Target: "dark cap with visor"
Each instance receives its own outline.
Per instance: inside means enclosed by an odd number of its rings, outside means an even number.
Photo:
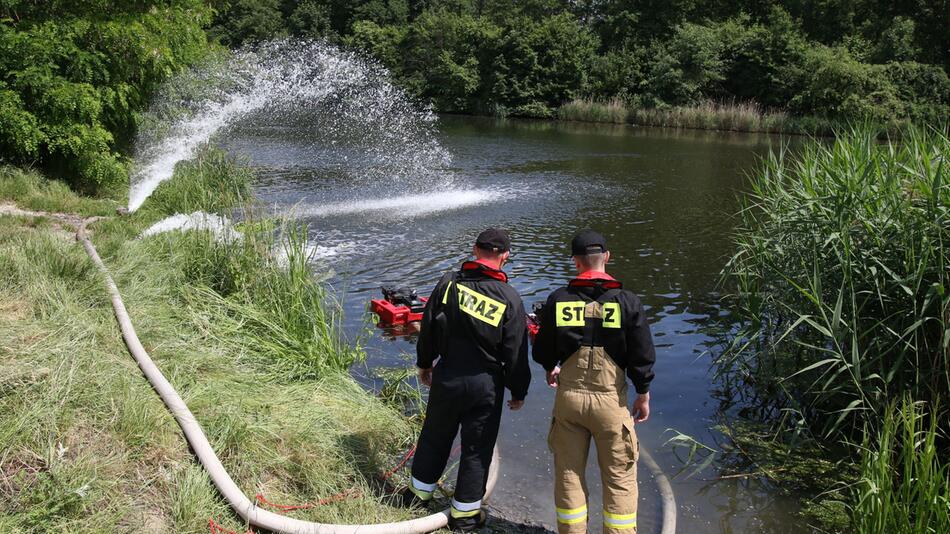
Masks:
[[[480,233],[477,237],[475,244],[478,248],[488,251],[498,252],[499,253],[509,251],[510,247],[510,237],[506,231],[498,228],[489,228]]]
[[[571,243],[572,256],[584,256],[590,254],[594,254],[607,252],[606,240],[603,235],[593,230],[587,229],[576,234]]]

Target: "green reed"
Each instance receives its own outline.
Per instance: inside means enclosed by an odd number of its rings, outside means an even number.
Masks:
[[[630,110],[629,119],[634,124],[650,126],[750,132],[798,132],[798,125],[783,112],[766,111],[755,102],[722,102],[706,101],[698,104],[659,109],[655,108],[639,108]]]
[[[860,479],[851,489],[853,496],[853,525],[860,532],[898,532],[908,534],[924,534],[950,532],[950,463],[941,460],[938,445],[938,418],[934,415],[936,410],[928,414],[925,405],[904,399],[900,404],[890,402],[883,417],[881,428],[876,440],[866,438],[861,448]]]
[[[913,399],[934,401],[947,398],[950,388],[950,294],[948,290],[950,259],[950,190],[945,162],[950,152],[950,140],[944,132],[933,129],[903,130],[900,142],[877,142],[877,132],[866,130],[841,131],[833,143],[810,141],[794,154],[785,149],[772,152],[752,178],[735,239],[737,250],[724,271],[726,279],[737,288],[736,309],[745,325],[718,363],[722,375],[746,383],[786,426],[823,439],[854,436],[878,424],[888,403],[908,393]]]
[[[628,110],[625,103],[620,99],[615,99],[603,102],[587,99],[576,99],[562,105],[557,111],[557,116],[559,120],[624,124],[628,117]]]

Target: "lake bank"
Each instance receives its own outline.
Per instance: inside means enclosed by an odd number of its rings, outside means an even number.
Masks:
[[[57,217],[0,214],[0,272],[5,283],[0,292],[0,356],[3,362],[0,403],[4,442],[0,481],[0,531],[38,528],[78,532],[120,530],[130,525],[155,531],[208,532],[209,517],[231,530],[245,531],[190,453],[177,425],[126,352],[97,272],[72,238],[72,229]],[[412,442],[413,430],[399,407],[385,403],[353,381],[343,370],[322,369],[305,379],[248,343],[247,333],[227,327],[237,316],[223,308],[222,289],[210,293],[201,280],[223,273],[209,271],[208,253],[217,246],[208,236],[170,233],[143,240],[132,239],[163,213],[158,209],[131,218],[104,220],[90,226],[94,241],[110,267],[147,348],[162,370],[187,401],[236,482],[249,495],[262,494],[272,502],[304,504],[356,487],[356,497],[293,513],[297,517],[327,522],[361,523],[406,519],[412,514],[389,505],[376,480]],[[3,198],[53,210],[76,206],[78,216],[112,213],[115,202],[81,199],[31,174],[12,171],[20,176],[3,175]],[[232,173],[211,158],[199,158],[198,172]],[[174,204],[186,211],[209,206],[179,199]],[[173,195],[167,189],[163,196],[170,208]]]

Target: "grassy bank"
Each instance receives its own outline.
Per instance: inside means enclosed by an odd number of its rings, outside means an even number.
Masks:
[[[734,308],[742,326],[717,364],[727,387],[734,393],[741,392],[784,441],[807,440],[826,450],[829,455],[859,466],[857,480],[841,480],[850,485],[852,520],[860,531],[940,532],[950,529],[947,454],[950,450],[947,402],[950,397],[950,270],[950,191],[946,165],[950,139],[939,130],[903,130],[900,142],[877,142],[878,131],[854,131],[838,137],[833,144],[810,142],[794,155],[781,151],[772,154],[753,176],[736,237],[737,251],[724,273],[737,290]]]
[[[354,487],[360,496],[291,515],[326,522],[370,522],[405,518],[407,512],[388,506],[375,477],[393,465],[393,457],[411,441],[412,430],[399,411],[365,392],[344,371],[361,353],[342,342],[334,309],[326,305],[322,289],[309,275],[300,230],[289,229],[278,239],[277,222],[255,217],[251,208],[239,229],[246,237],[237,243],[214,240],[208,232],[172,233],[134,240],[141,230],[169,213],[200,210],[226,213],[247,199],[246,172],[219,154],[208,153],[179,169],[179,177],[163,186],[133,217],[97,222],[91,228],[97,246],[116,279],[144,345],[193,410],[235,481],[249,496],[261,492],[272,502],[305,504]],[[53,219],[0,216],[0,511],[0,532],[113,532],[130,529],[152,532],[207,532],[209,516],[232,529],[243,530],[191,454],[178,427],[125,350],[100,278],[69,232]],[[0,185],[0,199],[14,200],[26,208],[98,214],[112,210],[109,202],[84,200],[32,173],[4,169]]]
[[[629,123],[633,125],[758,133],[777,133],[823,135],[832,135],[837,124],[833,121],[814,117],[793,117],[783,112],[769,111],[752,102],[721,103],[710,101],[690,106],[680,106],[658,109],[630,107],[620,99],[603,102],[587,99],[579,99],[563,104],[557,111],[557,118],[561,120],[622,124]]]

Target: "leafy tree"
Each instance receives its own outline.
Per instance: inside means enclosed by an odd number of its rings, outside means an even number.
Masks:
[[[468,14],[456,14],[442,10],[425,12],[408,27],[403,43],[404,62],[400,72],[405,84],[412,93],[432,101],[438,109],[445,111],[467,111],[472,110],[473,100],[481,85],[481,61],[484,52],[488,47],[487,42],[496,39],[497,28],[485,20]]]
[[[650,59],[645,77],[632,92],[642,94],[641,103],[654,106],[691,104],[699,100],[706,94],[714,93],[718,84],[723,80],[725,68],[722,57],[723,45],[715,29],[700,25],[685,23],[675,29],[673,36],[668,41],[655,43],[651,48],[649,55]]]
[[[222,6],[215,16],[212,26],[209,30],[209,35],[223,44],[233,47],[237,47],[248,41],[261,41],[271,39],[285,33],[285,25],[284,18],[281,8],[280,0],[231,0]]]
[[[572,15],[564,13],[559,15],[536,21],[529,19],[514,20],[503,32],[499,39],[491,69],[487,74],[486,93],[492,101],[514,109],[516,114],[520,114],[519,107],[530,115],[547,114],[539,111],[546,107],[553,107],[581,95],[587,84],[587,75],[592,66],[598,44],[596,37]]]
[[[794,89],[790,88],[790,72],[803,64],[806,42],[797,29],[793,20],[785,10],[775,7],[763,22],[752,22],[748,16],[739,16],[718,25],[718,31],[724,44],[724,60],[727,66],[720,96],[742,100],[753,100],[768,106],[786,107]]]
[[[898,119],[906,115],[897,90],[882,66],[865,64],[854,59],[844,47],[815,46],[806,50],[804,63],[799,73],[799,84],[789,106],[795,111],[844,119],[863,118],[884,122]]]
[[[326,38],[334,41],[339,37],[333,28],[331,20],[332,13],[329,5],[319,0],[302,0],[298,4],[290,6],[291,10],[287,18],[287,26],[291,34],[309,38]]]
[[[100,191],[122,185],[127,178],[127,162],[120,152],[130,141],[136,128],[135,111],[144,107],[157,84],[207,51],[208,45],[202,26],[210,22],[211,8],[197,0],[135,2],[116,0],[53,1],[41,3],[5,0],[0,11],[0,160],[13,163],[36,163],[86,191]]]

